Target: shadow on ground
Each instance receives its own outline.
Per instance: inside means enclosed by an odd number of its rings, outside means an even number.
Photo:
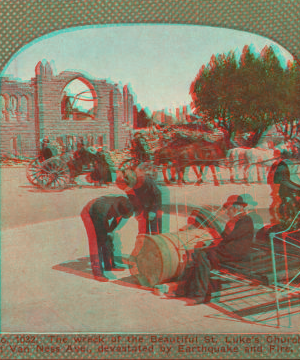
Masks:
[[[278,327],[280,319],[292,316],[300,311],[300,300],[299,296],[287,298],[285,297],[279,300],[280,312],[277,311],[276,303],[274,293],[269,287],[266,287],[255,281],[250,281],[239,276],[217,272],[212,275],[212,279],[217,285],[212,294],[211,302],[205,305],[210,307],[218,312],[218,314],[207,315],[207,317],[255,324],[259,323],[268,327]],[[131,259],[116,257],[117,263],[123,263],[128,268],[121,271],[115,271],[108,277],[93,276],[89,255],[53,266],[53,269],[96,281],[105,282],[110,282],[117,285],[145,290],[157,295],[163,295],[155,288],[140,285],[139,281],[137,276],[130,275],[128,269],[131,268],[131,272],[135,265]],[[185,302],[187,306],[195,305],[190,299],[184,298],[167,297],[160,298],[164,301],[180,300]]]

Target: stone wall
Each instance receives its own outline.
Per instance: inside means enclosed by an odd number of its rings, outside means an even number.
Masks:
[[[34,95],[34,89],[30,82],[21,82],[7,78],[1,78],[0,95],[0,154],[3,155],[5,153],[9,155],[20,156],[35,156],[35,118]]]
[[[110,149],[121,149],[127,144],[133,124],[133,96],[125,86],[110,83],[105,80],[101,80],[86,76],[79,72],[65,71],[56,76],[53,73],[52,68],[49,62],[44,63],[39,62],[35,69],[35,77],[29,82],[21,82],[7,78],[1,78],[0,112],[1,120],[0,124],[1,138],[0,150],[2,154],[7,154],[31,156],[36,156],[40,145],[40,140],[46,136],[51,140],[60,140],[66,145],[73,143],[82,138],[87,145],[97,144],[105,145]],[[72,116],[68,118],[63,118],[61,107],[65,87],[75,79],[81,80],[91,91],[94,99],[93,114],[79,119]]]

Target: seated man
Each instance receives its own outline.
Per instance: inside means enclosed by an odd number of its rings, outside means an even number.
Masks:
[[[178,289],[176,295],[181,296],[194,298],[197,303],[204,303],[210,301],[211,288],[210,281],[210,269],[216,269],[224,263],[234,261],[242,261],[249,254],[254,235],[254,228],[252,218],[246,214],[244,209],[247,205],[241,196],[231,195],[223,206],[226,210],[229,219],[222,234],[222,240],[217,246],[207,249],[195,248],[180,279],[182,284]],[[194,226],[198,226],[196,222]]]

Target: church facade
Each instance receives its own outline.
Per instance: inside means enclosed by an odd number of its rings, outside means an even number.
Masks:
[[[46,137],[51,141],[57,142],[66,148],[75,150],[78,141],[83,141],[86,146],[99,145],[106,145],[109,150],[124,148],[128,143],[134,122],[134,95],[127,85],[123,86],[103,80],[90,77],[80,72],[72,71],[66,71],[54,76],[50,62],[39,62],[35,69],[35,77],[28,81],[24,82],[6,77],[1,77],[0,98],[0,155],[6,155],[36,157],[40,148],[40,140]],[[73,80],[80,80],[92,94],[93,106],[89,113],[69,110],[66,116],[65,89]]]

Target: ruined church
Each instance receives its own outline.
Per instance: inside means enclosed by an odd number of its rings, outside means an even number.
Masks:
[[[35,68],[35,77],[28,81],[21,81],[7,77],[1,77],[0,98],[0,155],[7,155],[33,157],[37,156],[43,138],[48,137],[50,141],[54,141],[71,150],[75,150],[77,141],[83,141],[86,146],[99,145],[106,146],[110,150],[124,148],[128,143],[134,120],[134,95],[127,85],[123,86],[106,80],[97,79],[80,72],[72,71],[64,71],[58,75],[54,75],[51,63],[43,61],[38,63]],[[75,80],[82,82],[88,90],[83,92],[89,92],[90,109],[88,110],[74,106],[79,98],[82,102],[87,98],[84,93],[76,99],[77,95],[70,98],[65,90]]]

